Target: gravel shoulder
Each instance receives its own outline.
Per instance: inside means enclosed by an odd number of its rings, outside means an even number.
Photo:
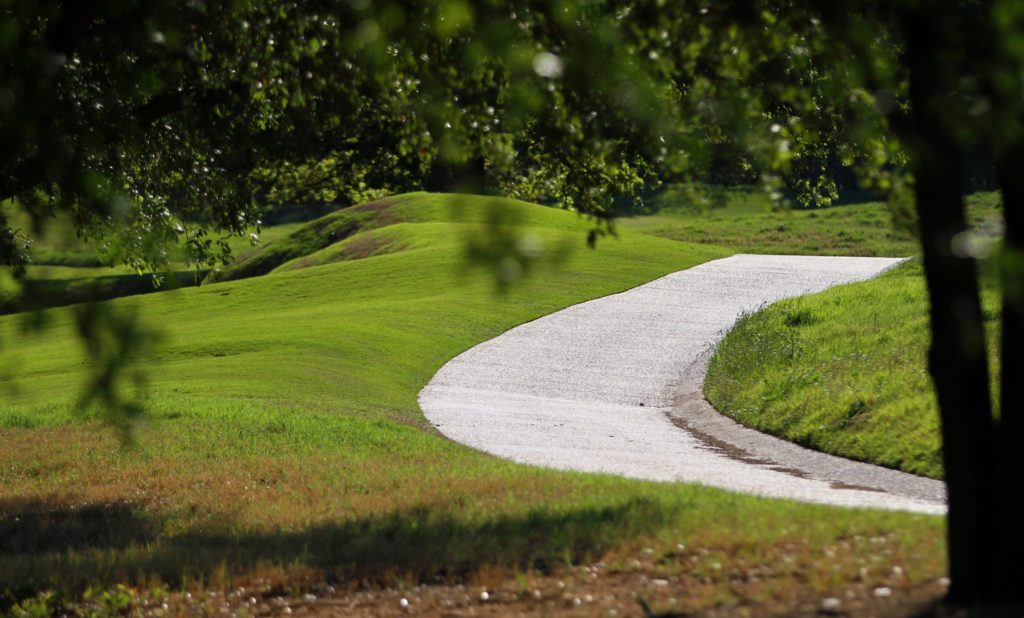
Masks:
[[[426,418],[450,439],[520,463],[587,472],[597,472],[658,481],[700,483],[751,494],[850,507],[877,508],[940,514],[945,512],[944,486],[941,482],[814,452],[742,426],[716,412],[703,398],[702,385],[709,353],[740,316],[783,298],[814,293],[836,285],[869,279],[900,263],[902,259],[752,255],[738,255],[674,273],[622,293],[582,303],[512,329],[457,356],[442,367],[418,396]]]

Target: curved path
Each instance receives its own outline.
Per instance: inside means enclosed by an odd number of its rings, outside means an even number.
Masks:
[[[674,273],[625,292],[576,305],[515,328],[448,361],[421,392],[418,400],[427,418],[452,440],[520,463],[662,481],[695,482],[758,495],[845,506],[892,509],[939,514],[946,512],[943,483],[815,452],[740,426],[713,410],[703,398],[701,387],[710,351],[743,312],[751,312],[779,299],[818,292],[834,285],[871,278],[900,263],[901,259],[738,255]]]

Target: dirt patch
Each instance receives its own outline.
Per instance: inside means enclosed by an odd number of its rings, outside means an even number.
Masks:
[[[293,270],[335,262],[358,260],[385,254],[396,253],[404,250],[405,246],[398,246],[376,237],[370,236],[362,236],[352,240],[341,249],[337,254],[326,260],[314,255],[300,259],[288,266],[287,270]]]
[[[363,236],[354,239],[346,245],[338,255],[334,257],[332,261],[356,260],[388,253],[394,253],[404,249],[387,242],[383,239],[372,236]]]
[[[389,210],[391,206],[398,204],[401,201],[394,197],[388,197],[356,205],[343,209],[353,212],[359,212],[380,211]]]
[[[200,615],[242,613],[253,616],[351,616],[355,617],[400,616],[643,616],[738,617],[784,616],[905,617],[951,617],[963,615],[939,605],[949,585],[943,579],[906,585],[850,585],[824,594],[799,585],[782,595],[770,591],[779,581],[735,582],[730,601],[717,602],[707,583],[695,575],[664,577],[643,570],[618,572],[597,566],[580,566],[552,575],[489,576],[464,583],[415,584],[396,587],[365,587],[353,582],[303,582],[251,580],[234,589],[221,592],[208,591],[190,595],[175,593],[162,599],[166,613]],[[138,606],[155,605],[136,598]]]

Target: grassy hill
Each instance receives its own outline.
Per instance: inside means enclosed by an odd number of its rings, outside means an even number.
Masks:
[[[748,425],[816,449],[939,479],[943,473],[937,404],[925,358],[929,343],[927,296],[921,264],[915,261],[900,267],[874,281],[836,288],[816,295],[783,301],[742,319],[726,337],[710,363],[704,392],[716,409]],[[997,351],[1001,313],[995,275],[982,279],[982,300],[990,356]],[[998,393],[998,359],[993,370],[993,393]]]
[[[21,315],[0,318],[4,357],[0,373],[7,398],[0,414],[0,607],[50,591],[25,603],[53,611],[70,604],[110,611],[166,601],[186,612],[214,611],[283,596],[301,605],[310,591],[376,589],[406,590],[418,584],[498,587],[536,612],[545,607],[531,589],[564,610],[593,597],[620,611],[635,611],[637,590],[659,611],[741,604],[808,602],[847,591],[868,599],[875,586],[898,585],[927,586],[943,573],[942,519],[917,515],[854,511],[732,495],[708,488],[541,470],[512,464],[451,443],[425,424],[415,395],[446,359],[517,324],[583,300],[609,294],[729,253],[727,249],[672,241],[624,230],[592,251],[583,244],[589,223],[571,213],[506,200],[417,194],[351,209],[299,227],[238,263],[260,264],[251,277],[113,301],[110,308],[137,311],[143,324],[163,334],[145,384],[124,386],[144,390],[150,415],[136,430],[134,447],[121,447],[114,432],[73,409],[87,368],[74,336],[74,308],[49,310],[47,331],[26,336]],[[654,588],[637,582],[652,578],[673,582]]]

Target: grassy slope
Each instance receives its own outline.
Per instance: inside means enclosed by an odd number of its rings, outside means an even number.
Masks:
[[[559,269],[544,270],[504,296],[494,296],[491,272],[464,273],[463,237],[482,234],[474,214],[442,216],[444,198],[422,195],[423,210],[410,200],[408,218],[427,222],[395,225],[387,232],[403,251],[115,302],[116,307],[135,306],[166,334],[159,364],[151,368],[151,421],[139,430],[136,449],[121,450],[108,429],[74,418],[69,406],[83,372],[82,359],[72,347],[68,310],[51,310],[52,328],[38,339],[22,340],[15,316],[0,319],[6,372],[17,369],[16,387],[0,415],[0,580],[15,597],[46,587],[73,596],[90,584],[200,581],[214,588],[261,573],[287,577],[346,578],[388,584],[442,577],[458,581],[505,567],[520,572],[600,559],[617,571],[690,578],[684,609],[740,599],[788,598],[797,587],[826,592],[855,580],[860,588],[888,582],[895,564],[914,582],[942,574],[941,520],[920,516],[849,511],[737,496],[706,488],[545,471],[509,464],[449,442],[426,427],[416,404],[416,393],[445,359],[516,324],[584,299],[614,292],[726,252],[625,233],[596,252],[582,248],[586,223],[567,213],[525,205],[513,206],[547,247],[580,246]],[[765,586],[747,581],[752,569],[774,584]]]
[[[705,388],[708,399],[719,410],[748,425],[821,450],[938,478],[942,473],[938,419],[931,381],[925,368],[928,340],[927,301],[921,266],[914,261],[874,281],[832,289],[817,295],[780,302],[753,316],[744,317],[727,336],[710,362]],[[999,234],[996,194],[981,194],[971,197],[971,220],[983,235]],[[990,355],[996,351],[1000,314],[994,276],[985,276],[982,282]]]
[[[815,296],[785,301],[740,321],[726,337],[710,364],[704,392],[716,408],[748,425],[824,451],[938,478],[942,476],[940,441],[936,403],[925,364],[928,338],[927,301],[920,263],[914,262],[871,282],[834,289]],[[997,349],[999,317],[998,293],[992,280],[984,284],[983,297],[990,354]]]

